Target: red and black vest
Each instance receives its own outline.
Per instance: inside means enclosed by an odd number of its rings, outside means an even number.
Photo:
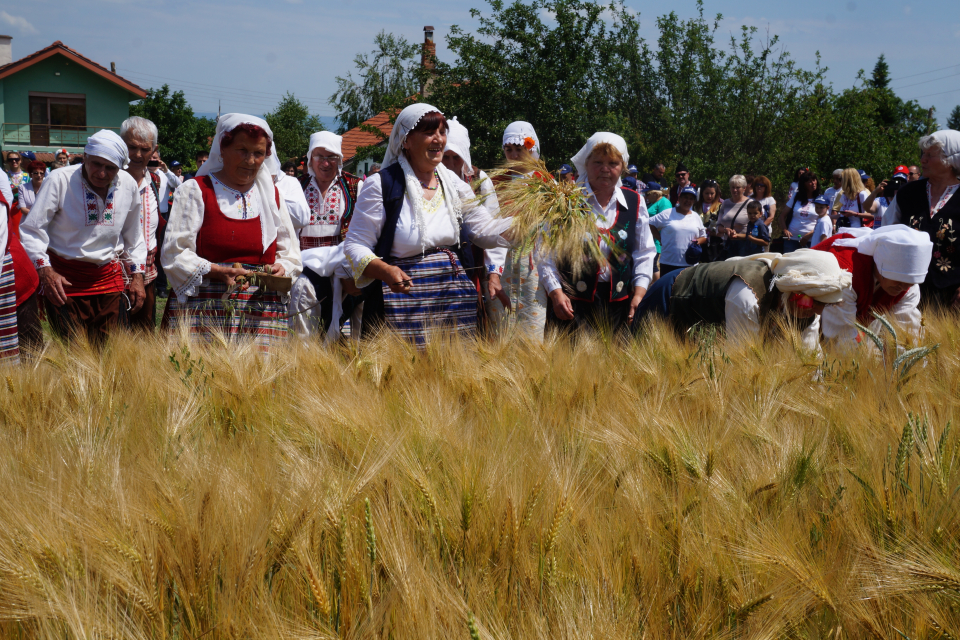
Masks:
[[[926,282],[939,289],[951,288],[960,283],[960,191],[956,192],[942,208],[934,216],[930,217],[930,203],[927,196],[927,188],[928,180],[924,178],[907,184],[898,191],[896,197],[901,223],[928,234],[934,245],[933,255]]]
[[[621,187],[627,206],[618,202],[616,221],[610,228],[601,232],[609,243],[614,247],[608,259],[610,270],[610,301],[621,301],[632,295],[633,261],[632,254],[636,236],[636,227],[639,222],[639,194],[627,188]],[[593,260],[579,277],[575,277],[569,265],[558,265],[561,278],[567,286],[564,291],[573,299],[586,302],[594,302],[601,266]]]
[[[268,248],[264,249],[262,240],[261,221],[259,217],[246,220],[231,219],[221,211],[211,178],[206,176],[195,179],[200,188],[204,204],[204,220],[197,235],[196,246],[197,255],[211,262],[218,263],[237,263],[255,265],[274,264],[276,260],[276,238]],[[281,206],[279,191],[275,188],[277,207]]]
[[[852,274],[852,287],[857,297],[857,321],[868,326],[874,319],[870,312],[883,313],[897,303],[906,295],[906,291],[896,296],[889,295],[881,288],[877,288],[874,276],[874,260],[872,256],[858,252],[855,247],[834,246],[836,240],[855,237],[850,234],[843,233],[832,236],[812,248],[831,253],[836,257],[840,267]]]

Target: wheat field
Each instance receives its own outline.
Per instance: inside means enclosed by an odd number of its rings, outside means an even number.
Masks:
[[[957,427],[960,381],[960,326],[953,317],[928,317],[924,341],[941,345],[903,376],[870,352],[807,354],[788,337],[763,345],[731,345],[710,334],[684,341],[658,325],[628,346],[602,338],[580,342],[435,342],[423,352],[387,337],[360,346],[289,345],[264,358],[249,346],[188,347],[181,337],[115,337],[99,355],[83,345],[52,345],[32,364],[0,372],[0,636],[7,638],[437,638],[960,638],[960,431]]]

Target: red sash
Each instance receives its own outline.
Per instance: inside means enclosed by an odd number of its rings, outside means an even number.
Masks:
[[[49,254],[51,265],[55,271],[72,284],[63,286],[64,290],[68,297],[97,295],[124,291],[123,270],[119,261],[113,261],[101,266],[87,262],[67,259],[50,252]]]
[[[0,194],[0,204],[8,206],[8,246],[4,249],[11,254],[13,265],[15,286],[16,304],[20,305],[30,297],[39,286],[39,276],[31,261],[23,248],[19,238],[19,222],[22,215],[17,206],[10,208],[2,194]],[[1,258],[4,248],[0,248],[0,256]]]
[[[906,295],[906,291],[894,297],[888,294],[881,288],[877,288],[874,279],[874,260],[872,256],[859,253],[854,247],[834,246],[836,240],[855,237],[847,233],[842,233],[833,236],[816,245],[814,249],[830,252],[836,257],[840,267],[852,274],[852,287],[857,297],[857,321],[867,326],[873,319],[871,311],[883,313],[897,303]]]

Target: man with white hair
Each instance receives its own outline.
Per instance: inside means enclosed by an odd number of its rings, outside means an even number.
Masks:
[[[835,169],[831,177],[832,185],[824,191],[823,195],[828,201],[831,209],[837,194],[841,192],[842,184],[842,179],[843,169]]]
[[[342,137],[331,132],[321,131],[311,135],[307,157],[308,173],[302,184],[309,210],[307,219],[301,221],[298,231],[304,269],[291,290],[290,313],[295,315],[292,319],[293,328],[303,337],[318,333],[325,333],[333,339],[338,335],[343,319],[348,318],[359,301],[352,296],[344,296],[344,281],[334,273],[345,261],[341,244],[347,231],[357,198],[359,178],[343,171]],[[349,295],[359,293],[351,284],[351,280],[346,280]]]
[[[47,178],[28,217],[21,226],[21,235],[24,248],[39,273],[48,318],[54,332],[66,338],[83,331],[91,343],[100,345],[120,320],[122,303],[125,311],[138,312],[144,303],[144,275],[147,254],[140,222],[141,205],[137,181],[121,169],[128,166],[128,148],[122,138],[112,131],[101,130],[89,137],[81,164],[57,170]],[[130,275],[131,280],[125,295],[124,268]]]
[[[894,199],[883,213],[882,228],[899,223],[927,234],[933,245],[927,276],[920,289],[924,301],[960,311],[960,196],[956,195],[960,187],[960,132],[953,130],[941,130],[919,140],[923,178],[908,183],[898,190]]]
[[[160,178],[148,170],[148,164],[156,151],[158,144],[158,131],[156,125],[148,119],[133,115],[122,123],[120,133],[128,149],[129,165],[125,170],[137,182],[140,200],[140,213],[139,217],[146,250],[146,259],[144,275],[144,303],[138,312],[129,314],[128,318],[131,328],[153,332],[156,324],[156,291],[158,240],[158,232],[166,222],[161,215]],[[128,272],[125,279],[131,280]]]

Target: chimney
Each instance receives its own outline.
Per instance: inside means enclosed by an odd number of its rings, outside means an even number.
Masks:
[[[430,77],[435,68],[436,45],[434,39],[434,26],[424,26],[424,39],[421,60],[421,65],[424,70],[430,72]],[[422,97],[426,98],[432,78],[427,76],[421,86],[420,92]]]
[[[116,67],[115,62],[111,61],[110,66],[111,73],[117,74],[116,73]]]
[[[0,66],[8,64],[13,61],[12,52],[12,36],[4,35],[0,35]]]

